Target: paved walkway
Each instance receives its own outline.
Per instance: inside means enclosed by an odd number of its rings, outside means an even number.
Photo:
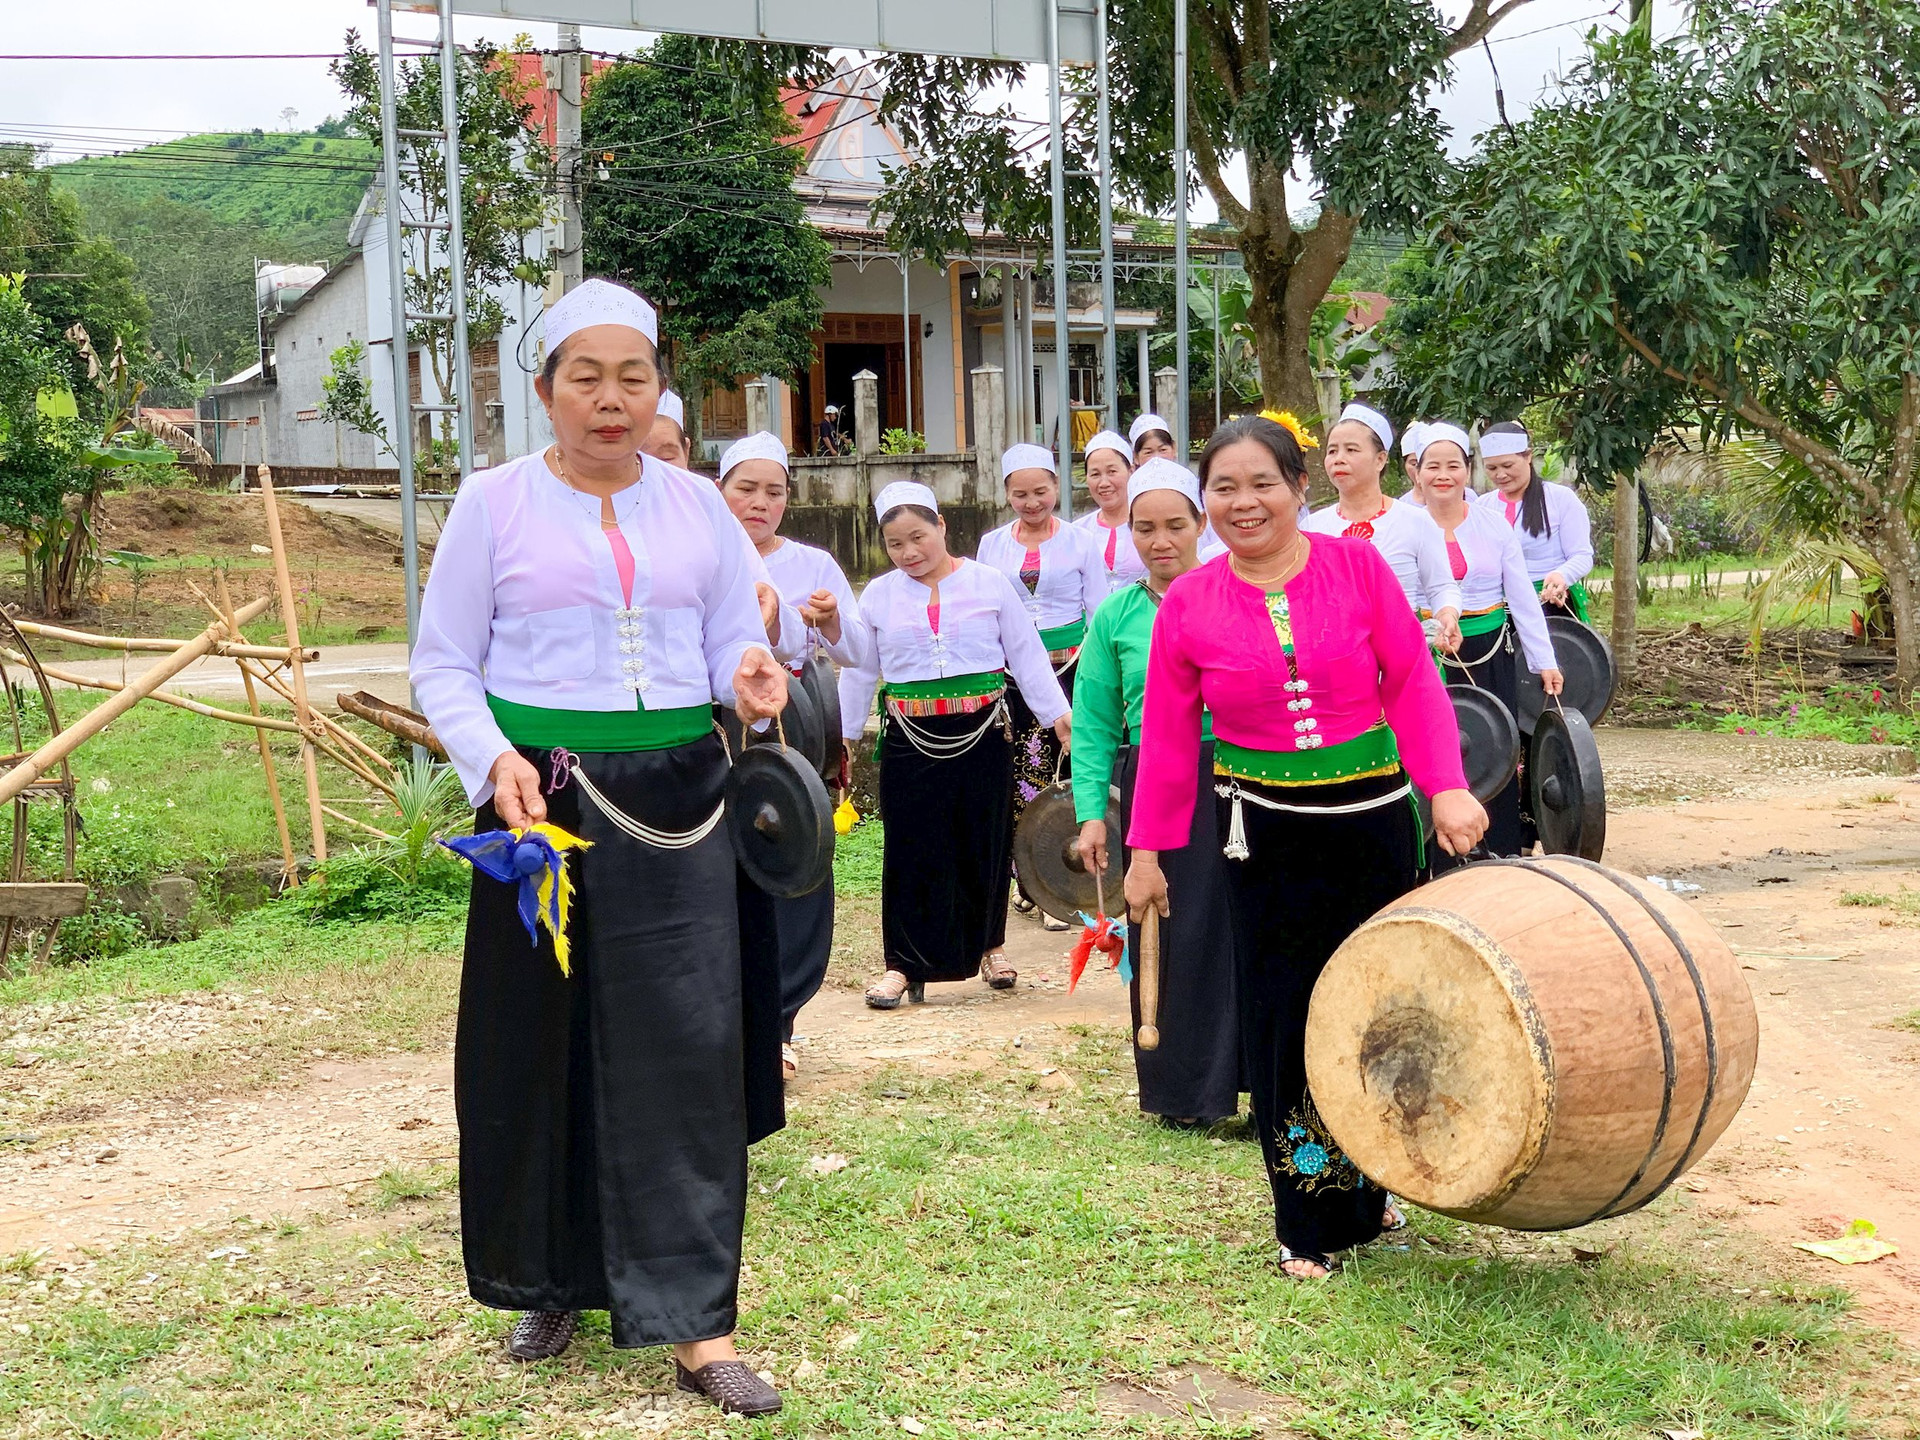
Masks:
[[[394,703],[408,704],[407,647],[401,643],[332,646],[322,649],[320,660],[306,667],[309,696],[315,703],[331,711],[336,694],[364,689]],[[244,708],[244,685],[234,660],[209,655],[169,681],[166,688],[178,694],[193,695],[230,708]],[[143,653],[96,660],[50,662],[58,668],[93,677],[128,682],[167,657],[158,653]],[[263,704],[279,704],[277,697],[263,696]]]

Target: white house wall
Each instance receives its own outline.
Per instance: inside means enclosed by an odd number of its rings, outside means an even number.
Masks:
[[[945,271],[923,262],[910,266],[908,302],[920,328],[921,371],[913,377],[915,404],[920,409],[929,450],[938,451],[964,450],[966,438],[955,430],[953,343],[950,285]],[[835,313],[901,315],[904,309],[900,269],[892,259],[873,259],[861,271],[851,261],[835,260],[830,284],[821,294],[824,311]]]
[[[364,266],[351,255],[275,326],[272,339],[276,374],[275,401],[267,410],[267,457],[285,465],[327,467],[338,465],[355,468],[391,467],[393,463],[372,438],[318,416],[324,397],[321,381],[331,372],[331,352],[358,339],[364,344],[368,335]]]
[[[533,385],[540,357],[540,319],[544,309],[543,294],[512,280],[492,288],[509,319],[498,339],[500,351],[500,397],[504,407],[502,453],[476,457],[476,465],[494,464],[545,447],[553,437]],[[374,406],[392,435],[398,408],[394,400],[392,367],[386,342],[392,334],[385,220],[377,214],[367,227],[361,251],[365,276],[365,314]],[[422,354],[422,401],[439,404],[442,399],[434,382],[433,367]],[[544,255],[545,234],[535,231],[525,238],[530,259]],[[382,465],[393,466],[392,458],[383,456]],[[440,433],[436,415],[434,433]]]

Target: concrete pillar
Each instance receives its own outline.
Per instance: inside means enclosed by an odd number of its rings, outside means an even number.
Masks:
[[[1014,267],[1005,264],[1001,269],[1001,319],[1003,378],[1003,418],[1002,439],[1020,434],[1019,393],[1012,382],[1021,372],[1017,299],[1018,285]]]
[[[764,377],[747,382],[744,388],[747,432],[751,434],[773,430],[770,392],[767,379]]]
[[[1164,366],[1153,374],[1153,410],[1178,431],[1178,422],[1180,381],[1179,372],[1173,366]],[[1178,457],[1184,465],[1188,457]]]
[[[1340,372],[1331,367],[1315,372],[1316,388],[1321,409],[1323,432],[1335,423],[1342,408],[1342,385]]]
[[[984,499],[995,495],[999,484],[999,460],[1006,447],[1005,417],[1006,413],[1005,372],[1000,366],[984,364],[971,371],[972,396],[975,418],[975,469],[977,488],[976,498]]]
[[[877,376],[869,370],[862,370],[853,377],[856,451],[863,457],[869,457],[879,453],[881,434],[878,400]]]
[[[1144,328],[1136,331],[1137,345],[1138,384],[1141,408],[1143,412],[1151,409],[1152,391],[1150,357],[1150,344],[1151,332]]]

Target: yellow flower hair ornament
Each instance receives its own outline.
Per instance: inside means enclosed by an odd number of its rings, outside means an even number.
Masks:
[[[1275,410],[1262,410],[1259,416],[1277,424],[1290,432],[1303,450],[1308,449],[1319,448],[1319,442],[1299,419],[1290,412]]]
[[[553,937],[557,962],[564,976],[570,976],[570,954],[567,930],[573,889],[563,854],[568,850],[588,848],[592,843],[545,822],[520,830],[501,830],[441,840],[441,844],[470,861],[478,870],[496,880],[518,886],[518,911],[534,945],[538,943],[538,926],[544,924]]]

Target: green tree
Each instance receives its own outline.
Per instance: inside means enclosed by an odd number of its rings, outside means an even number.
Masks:
[[[518,57],[526,52],[524,44],[505,51],[482,45],[460,51],[456,73],[468,341],[497,338],[509,318],[494,289],[512,279],[537,287],[545,283],[551,264],[526,255],[526,235],[542,226],[548,214],[547,181],[552,155],[531,123],[533,84],[520,78]],[[444,156],[438,140],[403,134],[399,140],[403,172],[411,177],[406,202],[408,219],[443,227],[449,210]],[[450,314],[452,273],[446,255],[445,229],[413,230],[405,286],[408,309],[419,314]],[[381,135],[378,58],[349,30],[342,57],[329,67],[351,103],[345,121],[353,133],[377,142]],[[396,117],[400,131],[435,132],[443,125],[441,73],[437,57],[397,62]],[[454,332],[450,323],[427,321],[409,327],[409,344],[424,347],[440,394],[454,395]],[[451,443],[454,417],[442,414],[442,440]]]
[[[1909,696],[1920,675],[1920,100],[1920,4],[1913,0],[1787,0],[1759,10],[1734,0],[1701,0],[1690,37],[1656,46],[1637,30],[1603,44],[1568,80],[1562,100],[1489,145],[1465,171],[1431,238],[1432,305],[1396,361],[1416,400],[1464,414],[1512,414],[1528,402],[1549,401],[1586,476],[1629,475],[1661,434],[1697,426],[1708,437],[1753,436],[1774,445],[1821,498],[1833,532],[1856,543],[1879,563],[1894,624],[1899,685]]]
[[[696,425],[701,393],[710,385],[732,385],[738,375],[770,373],[790,380],[809,364],[821,310],[817,291],[829,278],[830,251],[822,234],[807,225],[793,184],[802,156],[787,140],[795,131],[779,102],[778,77],[756,62],[748,45],[711,46],[685,37],[665,36],[634,63],[617,65],[595,77],[583,111],[583,137],[591,175],[583,206],[586,267],[623,279],[657,304],[669,367]]]
[[[109,348],[116,343],[135,355],[143,353],[150,309],[135,283],[133,263],[106,240],[87,236],[79,200],[56,184],[48,171],[35,167],[32,147],[0,144],[0,274],[24,275],[24,298],[57,335],[78,323]],[[72,351],[58,357],[83,408],[97,408],[97,393],[85,382],[84,361]]]

